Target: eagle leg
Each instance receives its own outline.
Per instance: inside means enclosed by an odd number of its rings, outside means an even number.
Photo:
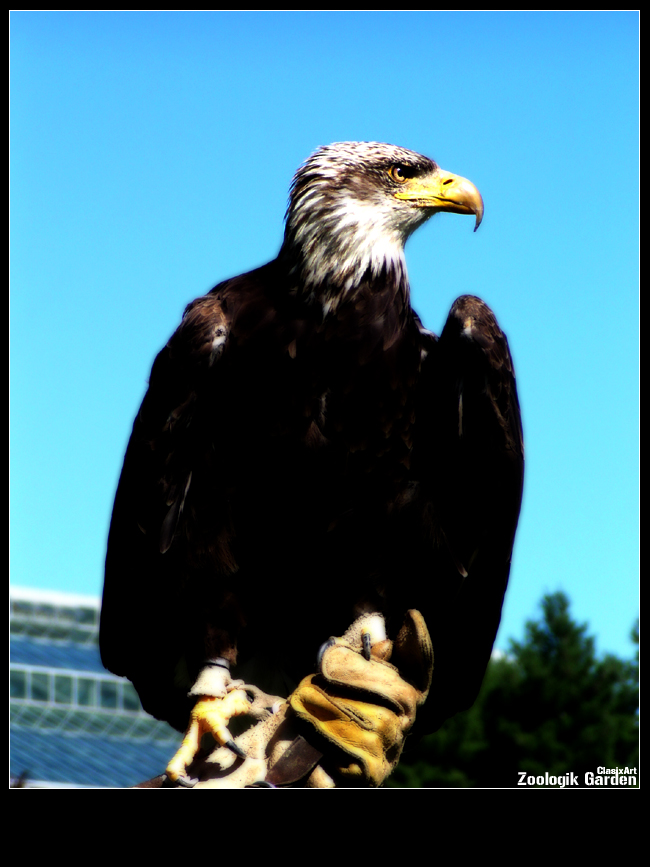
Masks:
[[[229,720],[233,717],[250,713],[251,698],[243,688],[243,681],[231,679],[228,671],[221,661],[208,663],[201,672],[191,691],[190,695],[197,695],[198,699],[192,710],[189,723],[180,748],[167,766],[166,773],[169,780],[186,787],[193,787],[199,781],[187,775],[186,771],[195,759],[201,747],[202,737],[210,733],[217,743],[230,749],[241,758],[246,758],[245,754],[234,742],[227,727]]]
[[[368,662],[371,658],[373,645],[379,644],[387,639],[384,617],[379,612],[368,612],[362,621],[361,631],[362,653],[363,656]]]

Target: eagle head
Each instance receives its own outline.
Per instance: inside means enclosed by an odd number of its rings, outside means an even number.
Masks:
[[[403,148],[378,142],[341,142],[318,148],[298,170],[292,182],[286,218],[285,236],[281,255],[289,260],[292,274],[309,295],[319,294],[318,287],[336,287],[337,293],[343,295],[366,278],[374,279],[391,274],[401,281],[406,279],[404,244],[413,231],[439,210],[475,215],[477,229],[483,217],[483,203],[480,193],[470,181],[441,169],[432,159]]]

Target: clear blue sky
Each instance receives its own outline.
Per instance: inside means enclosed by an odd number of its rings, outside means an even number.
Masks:
[[[342,140],[385,140],[432,156],[445,168],[470,178],[484,194],[485,219],[475,235],[471,218],[441,214],[415,234],[406,248],[415,307],[431,329],[439,331],[455,296],[476,293],[492,306],[509,338],[516,365],[525,427],[527,466],[524,503],[498,646],[519,637],[545,591],[566,590],[576,619],[588,622],[600,652],[633,653],[628,635],[638,610],[638,19],[632,12],[574,13],[81,13],[15,12],[11,13],[11,578],[16,585],[100,594],[107,527],[123,454],[154,356],[175,329],[185,304],[223,279],[271,260],[280,246],[289,181],[298,165],[319,145]]]

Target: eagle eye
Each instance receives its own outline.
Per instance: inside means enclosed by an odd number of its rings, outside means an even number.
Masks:
[[[413,176],[414,172],[413,170],[401,164],[390,166],[388,173],[392,180],[399,184],[403,184]]]

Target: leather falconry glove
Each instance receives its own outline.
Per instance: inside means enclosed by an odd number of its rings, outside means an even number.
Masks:
[[[430,687],[433,667],[433,653],[431,639],[423,617],[418,610],[409,610],[394,642],[386,639],[373,645],[369,661],[362,652],[366,621],[377,615],[366,615],[355,622],[342,639],[338,639],[323,651],[320,662],[320,673],[306,677],[288,699],[291,707],[298,717],[316,730],[324,755],[320,764],[339,786],[379,786],[397,766],[406,737],[413,725],[417,710],[425,701]]]

